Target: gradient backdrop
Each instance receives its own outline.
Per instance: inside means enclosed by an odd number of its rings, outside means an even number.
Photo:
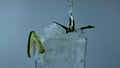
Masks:
[[[31,30],[35,30],[36,32],[39,36],[44,35],[44,27],[46,27],[52,23],[52,21],[57,21],[62,23],[63,24],[68,25],[68,5],[66,0],[0,0],[0,68],[34,68],[34,63],[32,59],[27,58],[26,52],[28,35]],[[87,30],[86,29],[84,35],[89,38],[88,39],[87,59],[87,63],[86,68],[120,68],[120,20],[120,0],[74,0],[73,14],[76,22],[76,26],[78,27],[83,26],[89,24],[95,25],[96,27],[95,29]]]

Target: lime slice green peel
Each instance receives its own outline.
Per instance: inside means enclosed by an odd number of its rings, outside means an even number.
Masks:
[[[29,34],[28,41],[27,54],[28,57],[31,58],[31,54],[32,50],[33,42],[35,42],[35,45],[39,54],[40,52],[41,54],[45,52],[45,50],[42,44],[42,43],[39,38],[36,34],[35,31],[31,31]]]

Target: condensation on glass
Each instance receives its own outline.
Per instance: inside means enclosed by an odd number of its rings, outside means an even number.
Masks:
[[[45,53],[44,54],[40,54],[33,52],[35,53],[34,57],[35,63],[35,67],[38,68],[85,68],[85,61],[87,60],[85,60],[87,45],[87,38],[85,37],[71,38],[67,37],[69,38],[57,37],[59,38],[43,38],[44,40],[42,42],[45,49]],[[35,48],[33,48],[33,51],[35,51]]]

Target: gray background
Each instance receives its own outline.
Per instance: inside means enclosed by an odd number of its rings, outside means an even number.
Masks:
[[[28,35],[31,30],[35,30],[36,32],[39,36],[44,35],[44,27],[46,27],[51,24],[52,21],[58,21],[62,23],[63,24],[68,25],[68,5],[66,0],[0,0],[0,68],[34,68],[34,64],[32,59],[27,58],[26,54],[27,42]],[[119,0],[74,0],[74,3],[73,12],[77,27],[83,26],[89,24],[95,25],[96,27],[95,29],[87,30],[86,29],[84,35],[89,38],[88,39],[87,59],[87,63],[86,68],[120,68],[120,29],[120,2]]]

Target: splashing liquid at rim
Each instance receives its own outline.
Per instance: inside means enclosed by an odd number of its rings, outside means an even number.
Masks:
[[[61,27],[53,23],[51,26],[50,24],[48,28],[47,26],[45,29],[45,38],[80,38],[82,36],[83,32],[82,30],[78,30],[74,32],[69,33],[65,33],[67,32]]]

